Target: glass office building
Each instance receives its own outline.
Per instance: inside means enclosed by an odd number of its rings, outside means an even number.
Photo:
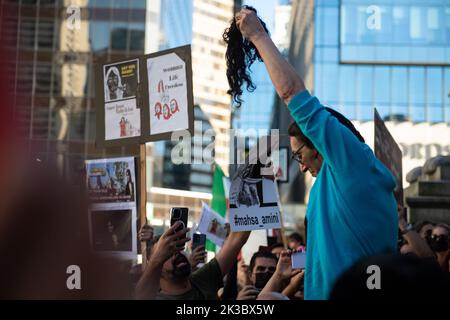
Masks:
[[[314,92],[323,102],[336,108],[353,120],[367,121],[373,119],[373,108],[376,107],[382,117],[390,117],[418,122],[450,122],[450,0],[316,0],[314,6]]]

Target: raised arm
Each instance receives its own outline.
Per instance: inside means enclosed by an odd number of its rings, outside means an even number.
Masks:
[[[277,93],[284,102],[288,104],[294,95],[306,89],[305,88],[303,81],[295,70],[281,54],[269,36],[263,28],[256,15],[253,11],[246,9],[242,9],[236,16],[236,24],[244,37],[254,44],[263,59],[273,84]]]
[[[220,267],[221,271],[223,275],[228,274],[228,273],[235,262],[238,254],[248,239],[251,231],[246,231],[244,232],[231,232],[227,239],[226,239],[222,248],[216,255],[216,259]]]
[[[186,228],[175,233],[176,228],[180,226],[181,222],[178,221],[163,234],[154,246],[152,254],[148,263],[136,287],[136,299],[146,299],[151,300],[155,298],[160,288],[160,277],[164,263],[176,253],[182,250],[182,246],[190,239],[186,237],[186,233],[190,230]]]

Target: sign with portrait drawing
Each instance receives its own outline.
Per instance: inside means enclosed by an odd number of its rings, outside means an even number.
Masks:
[[[281,228],[281,216],[278,201],[278,193],[276,188],[272,162],[269,157],[265,160],[263,154],[268,155],[279,148],[278,139],[272,139],[269,144],[268,142],[263,143],[264,139],[268,140],[268,137],[261,137],[258,142],[258,145],[251,149],[245,163],[239,167],[231,182],[229,194],[230,213],[229,218],[231,231],[244,231],[262,229],[276,229]]]

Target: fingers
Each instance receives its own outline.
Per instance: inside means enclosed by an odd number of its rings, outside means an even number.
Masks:
[[[176,228],[182,225],[182,223],[178,221],[175,224],[165,232],[166,237],[171,240],[175,238],[184,237],[185,234],[190,230],[189,228],[185,228],[181,230],[177,231],[174,230],[178,229]]]
[[[174,241],[171,242],[177,247],[183,246],[184,248],[184,244],[189,241],[191,240],[189,239],[191,238],[188,237],[184,238]]]
[[[303,271],[299,269],[294,269],[291,273],[291,277],[294,277]]]
[[[205,248],[202,244],[201,246],[197,246],[193,251],[193,253],[199,253],[204,252]]]

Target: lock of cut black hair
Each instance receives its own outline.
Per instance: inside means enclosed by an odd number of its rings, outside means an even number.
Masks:
[[[241,97],[243,92],[241,88],[245,81],[247,91],[252,92],[257,88],[251,80],[250,71],[251,73],[250,67],[256,59],[262,62],[262,59],[256,47],[249,41],[243,37],[240,31],[237,27],[235,18],[232,19],[230,27],[226,29],[223,34],[223,39],[227,45],[226,55],[227,71],[226,73],[230,89],[226,92],[231,95],[235,104],[239,108],[243,101]],[[268,34],[269,32],[265,23],[259,18],[258,18],[264,29]],[[257,13],[256,9],[250,6],[243,6],[243,8],[251,10]]]

